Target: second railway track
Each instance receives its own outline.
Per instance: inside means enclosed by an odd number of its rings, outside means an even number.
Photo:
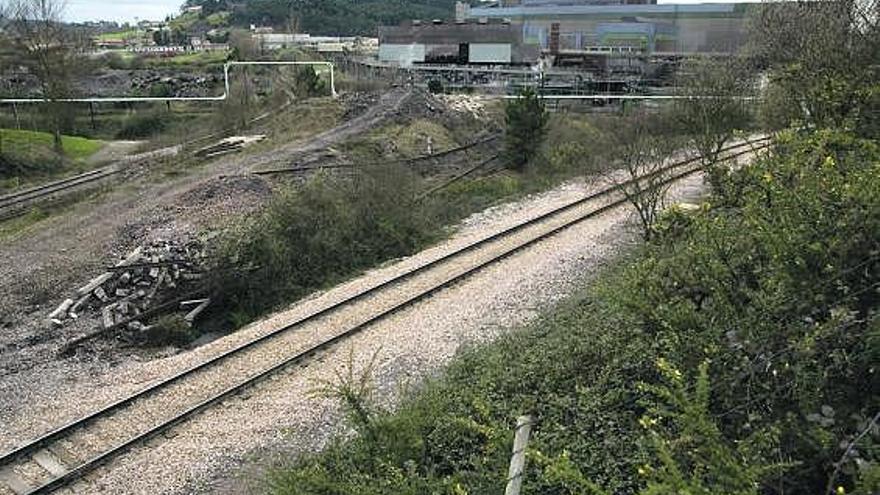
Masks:
[[[138,392],[22,445],[0,458],[0,494],[23,494],[47,493],[74,481],[95,468],[149,438],[224,400],[280,370],[306,359],[367,328],[372,324],[441,290],[496,262],[570,227],[626,203],[619,186],[613,186],[451,251],[426,263],[305,316],[156,383]],[[669,165],[666,170],[676,171],[667,181],[673,182],[696,172],[700,169],[692,164],[695,159]],[[753,148],[725,158],[730,158],[752,152]],[[724,150],[729,151],[753,144],[746,143]]]

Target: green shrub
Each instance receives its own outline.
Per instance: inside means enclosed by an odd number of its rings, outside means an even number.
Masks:
[[[429,205],[413,204],[417,178],[403,167],[385,168],[376,167],[352,180],[318,175],[300,188],[283,193],[269,205],[266,211],[231,231],[218,253],[214,286],[223,301],[220,305],[237,314],[240,322],[245,314],[254,317],[284,301],[291,301],[319,288],[335,283],[356,272],[391,258],[410,253],[441,235],[437,217],[431,214]]]
[[[189,323],[185,321],[182,315],[178,314],[167,314],[157,318],[156,321],[145,330],[142,335],[147,344],[153,346],[176,345],[178,346],[188,344],[198,337],[198,333],[193,329]]]
[[[505,146],[503,156],[510,167],[517,170],[522,170],[537,154],[545,135],[548,121],[548,115],[542,102],[535,91],[531,89],[525,89],[518,99],[509,100],[505,108],[506,121]]]
[[[144,112],[139,112],[127,118],[123,123],[121,128],[115,136],[119,139],[136,139],[149,137],[160,132],[166,128],[166,120],[160,112],[156,111],[148,111]]]
[[[436,94],[440,94],[444,92],[444,88],[442,82],[438,79],[431,79],[427,85],[429,92]]]

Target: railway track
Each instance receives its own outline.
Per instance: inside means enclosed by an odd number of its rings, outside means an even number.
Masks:
[[[44,203],[52,199],[87,185],[91,185],[123,171],[126,166],[146,159],[177,154],[180,150],[180,146],[171,146],[125,158],[117,164],[104,167],[32,188],[2,196],[0,196],[0,222],[21,216],[28,212],[28,206]],[[264,113],[248,122],[249,125],[257,123],[283,111],[294,102],[289,99],[285,104],[272,111]],[[229,129],[198,137],[189,142],[190,145],[208,140],[229,133]]]
[[[340,163],[324,165],[317,165],[309,164],[297,166],[281,168],[253,171],[252,173],[256,175],[299,174],[316,171],[336,169],[352,169],[363,167],[386,165],[393,163],[410,164],[439,158],[471,149],[480,145],[490,143],[498,140],[502,138],[502,134],[493,134],[486,137],[467,144],[430,154],[422,155],[410,158],[405,158],[380,162]]]
[[[144,441],[223,401],[279,371],[307,360],[375,323],[509,256],[573,226],[626,203],[622,190],[624,183],[590,195],[442,255],[435,259],[298,319],[151,385],[142,390],[26,443],[0,457],[0,493],[17,495],[47,493],[78,480],[85,474]],[[665,170],[672,174],[666,181],[673,182],[699,171],[693,159],[669,165]],[[723,151],[735,151],[728,159],[754,151],[753,142],[730,147]],[[747,151],[736,151],[748,145]]]
[[[82,186],[95,183],[120,172],[121,168],[111,166],[98,169],[29,189],[0,197],[0,222],[25,214],[27,206],[43,201]]]

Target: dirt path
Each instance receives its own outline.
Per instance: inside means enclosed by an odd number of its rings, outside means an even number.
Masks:
[[[138,147],[144,144],[144,141],[108,141],[100,150],[88,158],[87,163],[92,166],[98,166],[122,160],[131,155],[136,151]]]
[[[39,227],[0,241],[0,351],[0,371],[7,373],[28,368],[36,363],[52,358],[56,350],[72,337],[83,333],[93,322],[80,322],[56,330],[46,323],[45,317],[70,289],[89,279],[112,257],[124,255],[135,246],[151,240],[172,238],[183,239],[194,237],[206,223],[236,216],[256,207],[270,195],[270,188],[262,179],[244,173],[262,166],[283,164],[310,156],[327,146],[370,128],[396,112],[409,94],[406,90],[392,90],[383,95],[379,102],[360,115],[332,129],[304,140],[287,143],[271,150],[247,155],[229,155],[180,177],[156,183],[143,177],[118,185],[102,196],[73,205],[65,212],[42,222]]]

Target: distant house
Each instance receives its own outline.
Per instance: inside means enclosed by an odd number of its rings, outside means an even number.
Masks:
[[[184,14],[185,13],[190,13],[201,14],[203,7],[201,6],[194,6],[190,7],[187,7],[183,9]]]

